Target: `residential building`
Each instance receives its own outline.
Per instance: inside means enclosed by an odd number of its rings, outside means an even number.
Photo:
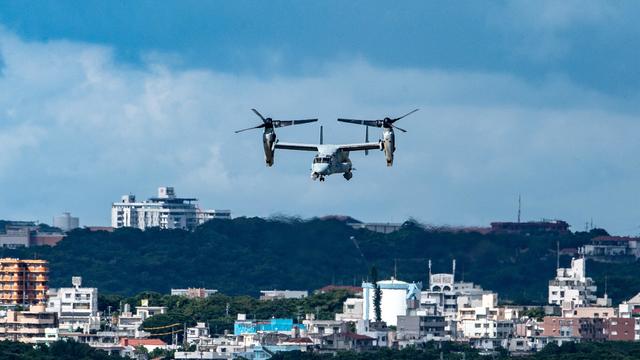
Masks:
[[[561,220],[545,220],[540,221],[518,222],[491,222],[491,233],[508,234],[521,234],[525,235],[528,234],[549,233],[564,234],[569,233],[569,229],[570,225],[566,222]]]
[[[363,312],[364,300],[361,298],[347,298],[343,304],[343,313],[335,313],[335,320],[345,322],[356,322],[359,320],[363,319]]]
[[[403,224],[399,223],[369,223],[354,222],[346,224],[357,230],[360,229],[364,229],[375,232],[387,234],[394,232],[402,228]]]
[[[562,317],[569,318],[602,318],[606,319],[616,317],[616,309],[612,307],[598,306],[585,306],[583,307],[578,307],[562,309]]]
[[[407,315],[407,301],[419,301],[420,297],[421,283],[409,283],[392,278],[389,280],[378,281],[377,285],[381,290],[382,295],[380,304],[381,312],[381,320],[388,325],[397,326],[397,316]],[[372,321],[376,320],[374,304],[375,286],[369,282],[362,282],[363,294],[363,319]]]
[[[294,324],[293,319],[274,318],[267,320],[246,320],[246,314],[238,314],[238,318],[234,324],[234,336],[262,333],[288,333],[295,337],[295,334],[306,329],[304,324]]]
[[[219,291],[214,289],[198,288],[188,288],[184,289],[171,289],[171,296],[183,296],[189,298],[206,298],[218,292]]]
[[[621,317],[640,317],[640,292],[633,297],[627,301],[620,303],[618,309],[618,315]]]
[[[79,217],[72,217],[69,212],[65,212],[59,216],[55,216],[53,219],[53,226],[58,228],[65,232],[67,232],[74,229],[79,228]]]
[[[607,320],[602,318],[573,318],[551,317],[548,316],[544,318],[543,327],[543,336],[554,337],[576,337],[588,341],[599,341],[607,339],[606,329],[607,325]]]
[[[6,340],[33,343],[38,339],[46,338],[46,329],[57,328],[57,320],[55,314],[46,312],[45,304],[39,304],[37,305],[31,305],[27,311],[8,310],[5,317],[0,319],[0,340]]]
[[[203,322],[196,322],[196,326],[187,328],[186,337],[187,343],[190,344],[199,345],[204,342],[208,341],[211,337],[210,330],[207,324]]]
[[[635,341],[640,340],[640,318],[623,318],[613,317],[608,319],[606,325],[607,329],[607,339],[611,341]]]
[[[584,258],[572,259],[570,268],[558,268],[556,278],[549,281],[548,294],[548,300],[549,304],[572,308],[572,307],[585,306],[595,303],[597,299],[595,294],[597,289],[595,283],[591,278],[586,276],[586,262]]]
[[[129,304],[125,304],[122,313],[118,316],[117,325],[118,330],[124,331],[129,334],[133,334],[134,337],[140,337],[140,327],[145,320],[157,314],[165,314],[167,310],[165,306],[149,306],[148,299],[142,299],[140,305],[136,307],[136,313],[132,314],[131,308]]]
[[[149,353],[157,349],[167,349],[168,345],[160,339],[147,339],[125,338],[127,337],[119,339],[119,344],[125,347],[129,346],[135,348],[141,347],[145,348]]]
[[[168,309],[164,306],[149,306],[149,299],[142,299],[140,306],[136,306],[136,315],[140,317],[143,321],[150,317],[160,314],[165,314]]]
[[[100,317],[98,311],[98,288],[86,288],[82,287],[82,277],[72,277],[72,287],[68,288],[50,289],[48,303],[46,311],[57,314],[60,329],[68,331],[73,331],[79,328],[85,333],[100,329]]]
[[[267,301],[267,300],[284,299],[300,299],[308,297],[308,291],[281,290],[277,290],[264,290],[260,291],[260,300]]]
[[[409,315],[407,316],[398,316],[397,333],[397,340],[430,340],[436,338],[445,338],[445,328],[446,324],[444,316],[438,315]]]
[[[367,336],[349,332],[337,333],[325,336],[323,339],[323,347],[327,350],[352,350],[359,351],[372,350],[374,347],[374,338]]]
[[[334,333],[345,332],[348,330],[346,323],[341,321],[335,320],[316,320],[314,314],[306,314],[305,318],[302,322],[305,327],[307,334],[311,337],[320,337]]]
[[[45,260],[23,260],[11,258],[2,258],[0,261],[0,305],[24,305],[37,304],[46,302],[46,298],[48,279],[48,262]]]
[[[181,198],[177,197],[173,187],[159,187],[157,196],[151,198],[146,201],[137,202],[134,195],[126,195],[122,197],[120,202],[116,202],[112,204],[112,227],[116,228],[127,227],[134,227],[144,230],[150,227],[158,227],[162,229],[180,229],[193,230],[199,225],[211,219],[230,219],[231,215],[229,210],[202,210],[196,204],[197,199],[193,198]]]
[[[592,239],[590,243],[579,248],[579,254],[597,261],[611,261],[626,258],[633,260],[640,258],[640,238],[632,237],[608,236],[599,236]]]

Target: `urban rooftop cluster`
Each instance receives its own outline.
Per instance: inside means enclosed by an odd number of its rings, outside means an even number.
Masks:
[[[533,353],[552,343],[556,344],[611,340],[622,341],[640,341],[640,294],[615,306],[606,295],[596,298],[596,283],[587,275],[585,258],[573,258],[569,268],[557,268],[556,276],[548,282],[548,306],[500,305],[498,294],[473,283],[456,280],[456,264],[454,259],[450,273],[433,273],[429,260],[428,283],[402,281],[392,277],[386,280],[363,281],[361,286],[328,286],[317,291],[324,293],[339,290],[352,294],[343,303],[342,312],[336,313],[334,319],[317,319],[314,314],[307,314],[302,318],[249,319],[244,313],[230,314],[236,318],[232,332],[215,333],[207,323],[171,324],[155,328],[143,327],[145,320],[167,312],[167,307],[151,305],[149,299],[142,299],[139,304],[124,304],[118,309],[98,310],[98,288],[82,287],[82,277],[72,277],[70,287],[53,289],[48,288],[49,265],[46,260],[0,259],[0,301],[4,309],[0,313],[0,339],[36,344],[50,343],[63,339],[72,339],[111,354],[140,358],[139,349],[173,351],[174,359],[267,359],[277,352],[298,350],[307,352],[370,351],[381,348],[403,348],[424,344],[431,341],[464,343],[489,354],[500,349],[506,349],[513,354]],[[301,299],[309,296],[308,290],[274,290],[261,291],[260,300]],[[215,294],[217,290],[200,288],[171,289],[172,296],[204,299]],[[172,340],[169,344],[158,337],[170,334]]]

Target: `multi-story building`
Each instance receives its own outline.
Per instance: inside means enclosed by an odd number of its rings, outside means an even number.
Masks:
[[[635,237],[603,236],[599,236],[592,239],[590,243],[579,248],[579,253],[584,256],[597,260],[608,261],[627,258],[630,260],[634,260],[640,257],[640,239]]]
[[[67,232],[74,229],[79,228],[79,218],[71,216],[70,212],[65,212],[59,216],[55,216],[53,219],[53,226],[58,228],[63,231]]]
[[[548,316],[544,318],[543,327],[543,336],[548,337],[558,337],[579,338],[587,341],[606,340],[607,338],[606,330],[607,326],[607,319],[599,318],[573,318],[551,317]]]
[[[206,298],[218,292],[219,291],[214,289],[198,288],[188,288],[184,289],[171,289],[171,296],[183,296],[189,298]]]
[[[37,342],[37,339],[42,339],[46,337],[47,331],[57,327],[57,320],[55,314],[46,312],[45,304],[31,305],[28,311],[24,311],[8,310],[6,316],[0,319],[0,340],[8,340],[32,343]]]
[[[444,316],[434,315],[425,315],[416,315],[398,316],[397,335],[398,340],[428,340],[442,338],[445,336],[445,328],[446,324]]]
[[[14,248],[36,246],[45,245],[54,246],[65,237],[64,233],[49,228],[45,228],[33,222],[17,221],[12,221],[5,225],[4,230],[0,230],[0,247]]]
[[[98,311],[98,288],[82,288],[82,277],[72,277],[72,288],[62,288],[49,290],[49,299],[46,311],[57,314],[59,326],[60,330],[73,331],[79,328],[85,333],[100,329],[100,317]]]
[[[585,267],[586,263],[584,258],[575,259],[571,259],[571,268],[558,268],[556,278],[549,281],[548,292],[548,300],[549,304],[561,306],[568,308],[583,306],[587,306],[596,303],[597,299],[595,294],[597,289],[595,283],[591,278],[586,276],[586,271]]]
[[[0,305],[8,306],[37,304],[46,302],[46,298],[48,279],[48,262],[45,260],[23,260],[11,258],[4,258],[0,260]]]
[[[265,300],[288,299],[300,299],[308,297],[308,291],[300,290],[261,290],[260,293],[260,300],[267,301]]]
[[[180,229],[193,230],[199,225],[211,219],[231,219],[231,214],[229,210],[202,210],[196,204],[197,199],[193,198],[181,198],[177,197],[173,187],[159,187],[157,196],[141,202],[136,201],[135,195],[126,195],[122,197],[120,202],[116,202],[112,204],[112,227],[116,228],[127,227],[135,227],[143,230],[150,227],[158,227],[162,229]]]

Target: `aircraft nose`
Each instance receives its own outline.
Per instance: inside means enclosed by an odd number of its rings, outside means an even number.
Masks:
[[[328,171],[328,164],[314,164],[314,172],[325,175]]]

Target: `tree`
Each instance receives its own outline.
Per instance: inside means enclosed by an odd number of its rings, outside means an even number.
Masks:
[[[374,297],[373,304],[374,302],[375,321],[380,323],[381,319],[381,301],[382,293],[379,285],[378,284],[378,274],[377,269],[374,265],[371,269],[371,273],[372,283],[374,287]]]

